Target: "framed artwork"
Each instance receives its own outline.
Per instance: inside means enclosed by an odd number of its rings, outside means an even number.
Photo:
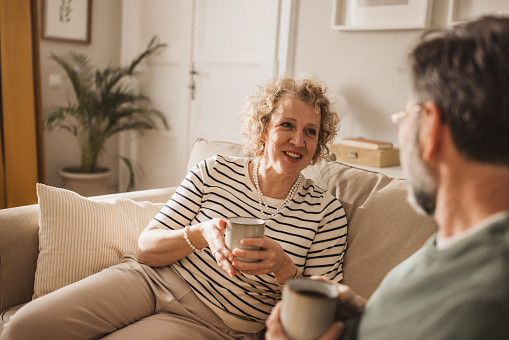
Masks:
[[[485,0],[481,1],[477,0],[449,0],[448,21],[448,25],[455,25],[455,24],[471,20],[483,15],[490,14],[505,16],[509,16],[509,2],[505,0]]]
[[[422,29],[428,27],[432,4],[432,0],[332,0],[332,29],[339,30],[385,30],[408,29]]]
[[[91,42],[91,12],[92,0],[43,0],[42,5],[42,39],[87,44]]]

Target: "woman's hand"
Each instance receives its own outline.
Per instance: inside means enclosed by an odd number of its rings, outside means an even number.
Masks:
[[[232,264],[234,257],[231,251],[227,248],[226,248],[224,235],[226,228],[226,221],[218,218],[213,219],[199,224],[201,232],[211,251],[218,265],[232,277],[236,275],[240,275],[240,271],[234,268]]]
[[[261,250],[254,250],[234,249],[232,254],[236,257],[243,257],[262,261],[256,262],[248,262],[242,261],[237,258],[233,260],[232,264],[244,274],[253,275],[265,274],[270,273],[274,273],[277,282],[283,284],[287,279],[296,276],[297,269],[294,263],[284,251],[279,243],[267,237],[262,238],[245,238],[241,240],[241,245],[261,247]]]
[[[286,340],[288,339],[284,331],[280,321],[280,314],[281,310],[282,302],[278,302],[272,311],[269,317],[266,321],[267,330],[265,336],[266,340]],[[332,340],[339,339],[343,332],[344,328],[343,322],[336,322],[317,340]]]

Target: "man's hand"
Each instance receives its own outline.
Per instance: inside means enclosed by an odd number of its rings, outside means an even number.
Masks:
[[[341,284],[335,284],[338,290],[339,294],[339,298],[337,314],[337,319],[342,320],[346,320],[358,316],[364,312],[365,305],[367,301],[366,299],[356,294],[349,286]],[[321,276],[313,276],[310,278],[317,280],[329,283],[333,282]]]
[[[331,327],[318,339],[321,340],[326,340],[339,339],[344,330],[344,324],[341,320],[346,320],[357,316],[363,313],[366,303],[366,299],[356,294],[349,286],[341,284],[335,284],[339,293],[339,297],[338,308],[336,314],[336,319],[341,321],[333,323]],[[282,302],[278,302],[272,311],[266,322],[267,330],[266,335],[266,339],[271,340],[284,340],[288,339],[284,331],[280,321],[280,313]],[[333,284],[331,281],[320,276],[313,276],[312,279],[322,281]]]
[[[267,330],[265,336],[266,340],[288,340],[280,322],[280,312],[282,303],[278,302],[272,311],[269,317],[266,322]],[[334,340],[339,339],[343,332],[344,328],[344,323],[340,321],[332,324],[332,326],[317,340]]]

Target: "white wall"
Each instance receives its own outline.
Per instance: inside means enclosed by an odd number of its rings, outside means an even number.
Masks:
[[[48,58],[50,51],[60,54],[70,50],[86,53],[90,58],[94,66],[103,67],[109,64],[118,65],[120,58],[122,0],[94,0],[92,7],[92,21],[91,44],[87,45],[53,41],[40,39],[42,103],[45,113],[53,106],[67,104],[68,99],[74,100],[74,96],[68,80],[59,66]],[[54,186],[61,186],[62,182],[58,173],[58,168],[80,164],[80,157],[77,140],[66,131],[54,130],[51,132],[45,131],[45,155],[47,184]],[[108,151],[103,155],[101,164],[112,169],[113,173],[110,186],[116,188],[118,163],[117,155],[118,151],[117,141],[112,141],[108,146]],[[50,74],[57,74],[62,76],[62,86],[55,88],[50,88],[48,83]]]
[[[348,103],[348,110],[339,114],[344,115],[338,137],[362,137],[397,142],[397,134],[390,120],[390,115],[404,108],[407,97],[407,90],[405,74],[402,70],[408,50],[417,40],[423,30],[361,31],[339,31],[331,29],[332,0],[299,0],[298,11],[294,69],[296,75],[313,75],[324,81],[333,93],[340,93]],[[433,5],[431,26],[446,26],[447,1],[437,0]]]
[[[404,107],[407,97],[405,74],[402,70],[408,50],[417,40],[423,30],[363,31],[337,31],[331,29],[332,0],[292,0],[297,7],[295,52],[293,60],[293,70],[296,75],[310,74],[318,77],[329,85],[330,90],[341,94],[348,101],[348,109],[342,122],[339,137],[359,136],[396,142],[397,134],[390,121],[390,115]],[[66,104],[66,98],[72,94],[70,88],[48,88],[48,74],[63,74],[56,65],[47,59],[49,51],[61,52],[70,49],[86,52],[97,65],[115,64],[119,63],[121,50],[122,0],[93,0],[92,43],[88,45],[73,44],[41,40],[41,53],[43,104],[44,110],[53,105]],[[65,132],[53,132],[45,134],[47,183],[51,185],[60,186],[61,182],[57,172],[60,167],[79,163],[79,154],[76,140]],[[431,21],[431,27],[446,27],[448,0],[434,0]],[[118,180],[118,162],[117,157],[118,145],[114,142],[109,145],[108,152],[103,159],[103,164],[113,169],[112,188]],[[151,158],[151,149],[141,151]],[[499,1],[507,6],[506,0]]]

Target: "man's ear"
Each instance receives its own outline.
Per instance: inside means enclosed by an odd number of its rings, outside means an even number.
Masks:
[[[428,161],[433,158],[440,149],[443,140],[444,126],[441,120],[442,115],[435,102],[431,101],[426,101],[420,106],[422,107],[420,133],[420,140],[422,152],[422,156],[424,160]]]

